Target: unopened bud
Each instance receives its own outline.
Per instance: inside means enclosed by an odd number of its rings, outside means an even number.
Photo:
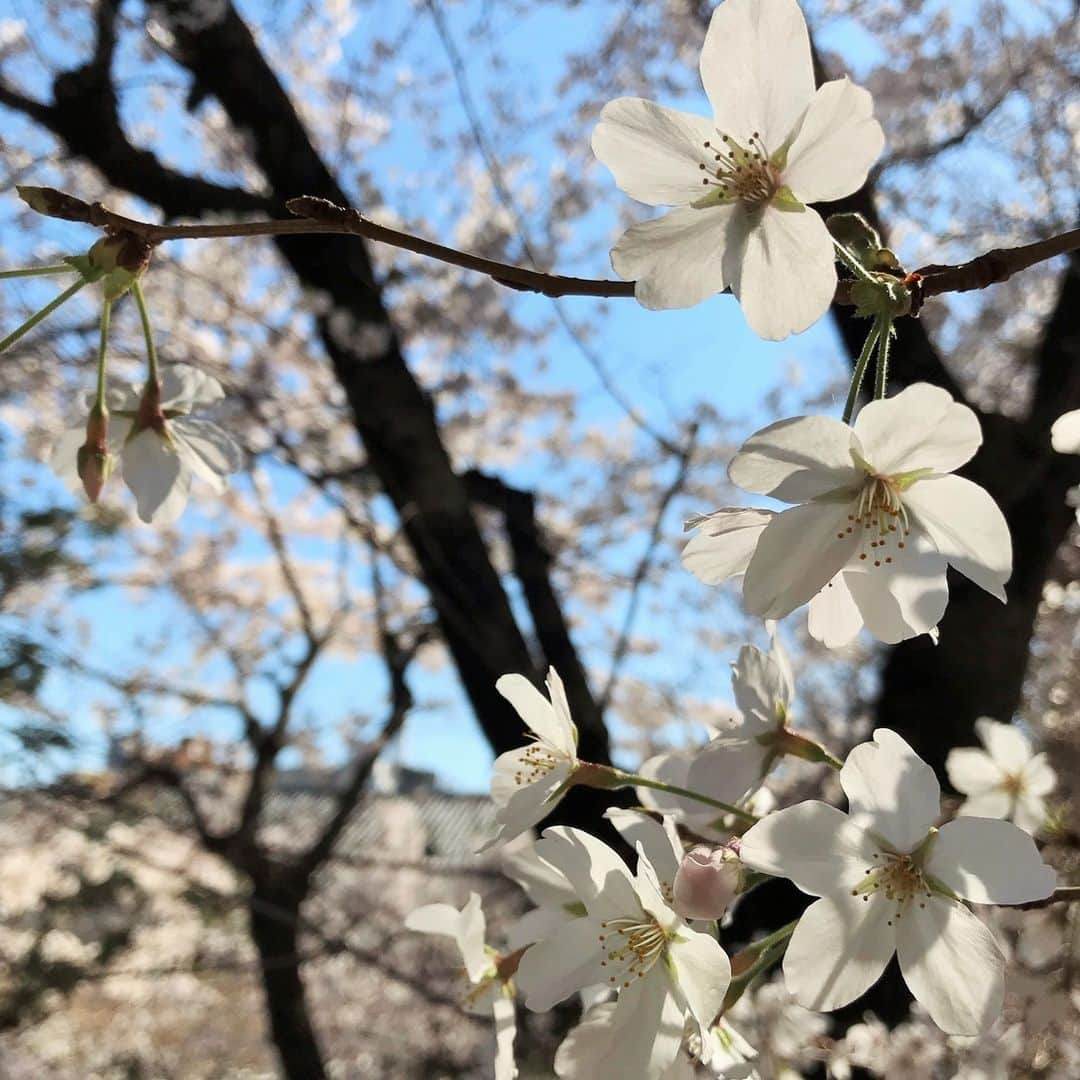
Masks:
[[[92,503],[96,503],[113,467],[114,462],[108,448],[108,414],[102,411],[95,405],[91,410],[87,425],[87,440],[77,451],[77,471],[87,496]]]
[[[31,209],[43,215],[72,221],[89,223],[91,219],[92,206],[76,197],[50,187],[23,185],[17,185],[16,189],[19,196]]]
[[[742,869],[736,853],[728,847],[711,847],[707,845],[697,845],[685,854],[673,881],[673,909],[685,918],[717,920],[721,918],[739,891]]]
[[[148,267],[153,248],[145,239],[130,233],[119,233],[101,238],[86,255],[91,266],[103,274],[103,286],[106,298],[112,302],[124,295]]]

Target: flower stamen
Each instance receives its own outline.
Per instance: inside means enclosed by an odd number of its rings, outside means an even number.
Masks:
[[[706,173],[701,184],[714,188],[711,192],[693,205],[707,205],[719,202],[741,201],[752,209],[771,201],[781,187],[780,172],[773,164],[759,132],[754,131],[747,141],[747,146],[743,147],[725,134],[720,133],[721,148],[711,140],[704,141],[705,160],[699,164],[699,170]]]
[[[859,560],[877,567],[894,562],[893,554],[886,554],[886,548],[894,544],[897,551],[904,549],[911,532],[909,517],[898,486],[891,477],[869,473],[847,517],[847,527],[837,533],[837,540],[844,540],[857,530],[861,531]]]
[[[615,968],[607,980],[613,987],[621,983],[622,988],[628,988],[634,979],[643,977],[663,954],[668,944],[668,935],[654,919],[644,918],[624,917],[603,921],[600,926],[603,931],[599,936],[604,957],[600,966]]]

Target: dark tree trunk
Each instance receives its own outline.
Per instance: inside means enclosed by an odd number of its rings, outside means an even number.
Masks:
[[[319,1046],[308,1011],[298,952],[299,905],[293,899],[256,886],[252,894],[248,908],[251,936],[257,951],[271,1035],[287,1080],[325,1080],[326,1075]]]
[[[454,470],[442,442],[431,401],[409,372],[364,244],[354,238],[328,236],[315,238],[281,238],[277,245],[303,285],[331,301],[328,311],[319,318],[320,335],[351,406],[370,463],[397,509],[431,594],[443,635],[482,728],[497,753],[521,744],[521,722],[494,689],[496,678],[507,672],[530,672],[535,666],[476,522],[465,482]],[[190,0],[167,0],[160,6],[171,15],[178,60],[193,74],[195,99],[212,96],[220,102],[235,128],[249,138],[254,158],[268,180],[278,204],[297,194],[317,195],[345,205],[349,201],[316,152],[288,96],[260,52],[249,30],[230,4],[217,20],[192,25]],[[601,712],[583,679],[570,678],[567,691],[580,735],[582,757],[609,761],[608,737]]]

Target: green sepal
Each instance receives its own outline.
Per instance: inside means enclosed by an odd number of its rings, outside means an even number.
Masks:
[[[95,282],[104,276],[105,271],[93,263],[88,255],[66,256],[63,261],[77,270],[86,282]]]
[[[885,316],[893,318],[908,314],[912,302],[910,290],[899,281],[879,273],[875,273],[873,280],[861,279],[851,282],[850,297],[856,308],[856,314],[863,317],[872,317]]]
[[[736,201],[736,196],[724,194],[721,188],[713,186],[708,193],[690,203],[691,208],[698,209],[707,208],[713,206],[726,205]]]
[[[805,205],[794,195],[790,188],[785,185],[777,189],[770,202],[772,206],[779,210],[787,212],[801,212],[806,209]]]

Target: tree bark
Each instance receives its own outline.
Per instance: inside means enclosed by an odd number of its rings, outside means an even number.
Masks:
[[[293,897],[280,895],[274,890],[255,884],[248,906],[250,932],[258,954],[260,973],[272,1036],[286,1080],[325,1080],[326,1075],[319,1046],[308,1010],[299,957],[299,905]]]

